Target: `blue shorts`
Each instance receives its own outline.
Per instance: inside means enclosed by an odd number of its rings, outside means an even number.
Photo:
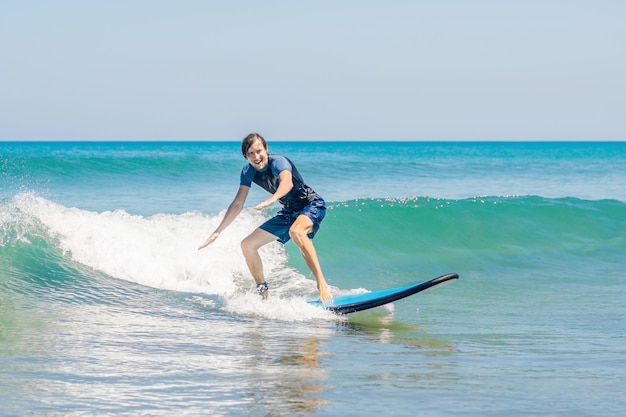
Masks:
[[[282,210],[274,217],[262,224],[259,228],[268,232],[277,237],[279,242],[284,244],[290,240],[289,230],[299,215],[305,215],[312,221],[313,225],[312,230],[307,236],[312,240],[318,230],[320,225],[326,214],[326,207],[323,198],[318,198],[310,203],[300,211],[296,212],[286,212]]]

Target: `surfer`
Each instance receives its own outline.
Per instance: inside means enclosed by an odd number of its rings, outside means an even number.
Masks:
[[[241,147],[242,153],[248,162],[243,168],[240,177],[240,184],[237,194],[227,210],[222,221],[216,229],[198,249],[202,249],[215,241],[223,230],[228,227],[241,212],[253,182],[271,194],[269,198],[257,205],[255,210],[261,210],[279,201],[283,208],[276,215],[257,228],[241,242],[241,248],[248,267],[257,285],[257,290],[264,299],[269,296],[269,288],[264,277],[262,261],[258,252],[261,247],[277,240],[283,244],[292,239],[299,249],[307,265],[316,279],[320,302],[329,301],[332,297],[322,272],[312,239],[318,230],[326,211],[325,202],[318,194],[305,184],[294,164],[284,156],[268,153],[268,147],[264,138],[259,133],[251,133],[243,139]]]

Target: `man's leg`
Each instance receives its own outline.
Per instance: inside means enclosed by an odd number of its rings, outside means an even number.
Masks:
[[[276,236],[264,230],[257,228],[241,242],[241,248],[250,272],[257,285],[265,283],[262,260],[259,255],[258,251],[261,247],[278,239]],[[268,292],[266,291],[260,295],[267,299]]]
[[[314,245],[308,235],[312,231],[313,223],[310,218],[304,215],[299,215],[289,230],[290,237],[299,248],[304,260],[316,279],[321,301],[328,301],[332,299],[329,289],[321,269]]]

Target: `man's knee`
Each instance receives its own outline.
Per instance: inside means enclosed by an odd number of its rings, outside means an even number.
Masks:
[[[291,238],[295,243],[299,243],[300,242],[307,237],[307,232],[306,228],[302,227],[302,225],[295,224],[291,226],[289,230],[289,234]]]
[[[252,252],[256,250],[253,243],[249,237],[246,237],[241,241],[240,246],[243,253],[246,254]]]

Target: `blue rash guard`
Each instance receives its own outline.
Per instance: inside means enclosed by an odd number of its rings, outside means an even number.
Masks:
[[[294,213],[302,210],[313,201],[321,198],[315,191],[305,184],[302,177],[293,163],[287,158],[283,156],[273,154],[268,156],[268,163],[265,169],[261,171],[256,171],[249,163],[244,166],[241,173],[240,181],[240,185],[251,187],[252,182],[258,185],[269,193],[274,194],[278,188],[279,184],[279,173],[287,169],[292,174],[293,188],[283,197],[278,200],[283,207],[283,211],[287,213]]]
[[[258,227],[272,234],[283,244],[290,240],[290,228],[300,215],[306,215],[313,224],[308,237],[312,239],[316,234],[325,215],[326,209],[324,200],[308,186],[304,182],[294,164],[287,158],[280,155],[268,155],[268,163],[265,169],[257,172],[250,164],[246,164],[241,172],[240,185],[251,187],[252,181],[271,194],[275,193],[279,185],[279,174],[286,169],[292,174],[293,187],[286,195],[279,200],[283,208],[278,214]]]

